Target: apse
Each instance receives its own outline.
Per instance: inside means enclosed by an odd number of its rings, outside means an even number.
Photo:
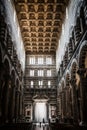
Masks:
[[[47,112],[46,103],[42,102],[37,102],[35,106],[35,121],[38,122],[43,122],[43,118],[45,122],[46,120],[47,122]]]

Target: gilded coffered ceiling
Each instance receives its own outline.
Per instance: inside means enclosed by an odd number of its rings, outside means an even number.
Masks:
[[[56,47],[57,49],[58,41],[58,40],[60,36],[62,25],[62,23],[64,19],[66,7],[69,0],[14,0],[14,2],[18,18],[19,24],[20,24],[21,32],[25,48],[26,52],[29,53],[55,53]]]

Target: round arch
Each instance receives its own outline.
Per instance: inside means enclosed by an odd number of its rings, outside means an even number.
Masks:
[[[71,78],[72,80],[76,80],[76,73],[78,69],[78,64],[76,59],[73,59],[70,70],[71,70]]]
[[[81,46],[80,46],[78,59],[79,63],[78,61],[79,65],[79,68],[86,68],[87,66],[86,62],[87,54],[87,40],[83,41],[83,42]]]
[[[6,58],[4,61],[4,63],[5,73],[10,75],[10,69],[11,71],[10,67],[10,63],[8,59]]]
[[[82,117],[81,117],[83,121],[87,123],[87,40],[86,40],[84,41],[83,41],[82,45],[80,46],[78,58],[79,63],[78,61],[79,65],[79,69],[78,73],[80,77],[81,81],[81,94],[84,96],[80,99],[83,101],[82,106],[83,110],[82,108]]]
[[[80,108],[81,110],[80,105],[81,103],[79,99],[80,99],[81,94],[80,93],[80,78],[78,74],[78,67],[79,69],[78,63],[76,59],[73,59],[70,70],[71,70],[71,84],[73,91],[73,117],[76,122],[79,120],[80,120],[81,117],[80,112]],[[78,114],[75,113],[78,112]]]
[[[10,75],[11,73],[11,66],[10,61],[7,55],[5,55],[3,59],[3,63],[5,68],[7,71],[7,73],[8,71]]]
[[[8,58],[5,58],[3,61],[3,79],[2,92],[1,106],[2,119],[4,123],[5,122],[7,118],[9,122],[9,110],[10,102],[9,104],[10,99],[9,101],[10,97],[10,95],[11,83],[10,69],[10,63]]]

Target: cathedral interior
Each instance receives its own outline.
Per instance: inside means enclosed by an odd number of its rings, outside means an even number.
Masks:
[[[78,129],[87,127],[87,0],[0,0],[0,128],[5,128],[5,125],[8,130],[31,130],[31,124],[43,123],[50,125],[52,130],[62,130],[62,126],[70,125],[72,129],[76,127]],[[37,130],[51,130],[49,128],[43,129],[37,128]],[[62,124],[60,128],[60,124]]]

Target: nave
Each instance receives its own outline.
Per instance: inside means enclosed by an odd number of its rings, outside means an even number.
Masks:
[[[79,130],[83,127],[87,126],[87,0],[0,0],[0,130],[4,129],[9,130],[15,130],[50,129],[49,127],[50,126],[52,130],[75,129]],[[41,128],[39,125],[34,125],[33,122],[39,122],[43,122],[43,118],[45,122],[50,122],[48,127],[41,124]],[[58,119],[58,122],[55,120]]]

